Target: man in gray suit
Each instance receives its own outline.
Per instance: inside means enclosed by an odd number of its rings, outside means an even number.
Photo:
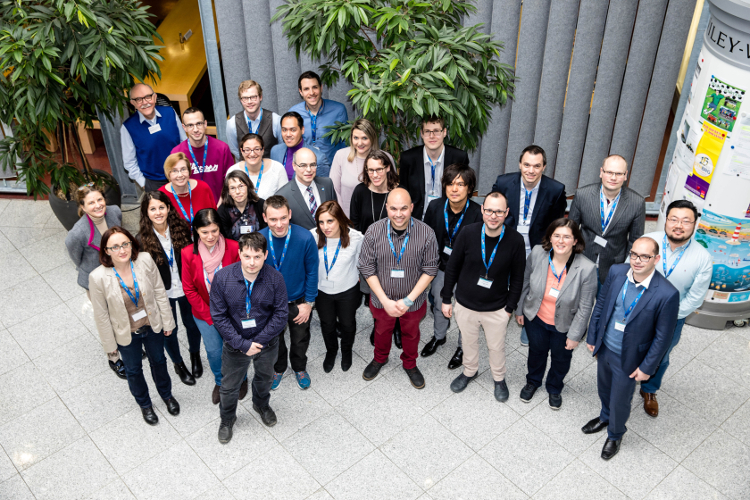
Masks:
[[[317,167],[317,160],[316,155],[311,149],[301,148],[293,156],[294,177],[275,193],[286,198],[290,206],[292,215],[291,222],[308,230],[315,228],[315,212],[322,203],[332,200],[338,201],[331,178],[316,177]]]
[[[586,246],[584,255],[597,264],[599,287],[604,282],[611,266],[624,261],[634,242],[644,234],[645,218],[645,202],[644,198],[623,184],[627,181],[628,165],[622,156],[614,154],[606,157],[600,170],[601,183],[593,184],[582,187],[577,190],[569,213],[569,218],[580,225]]]

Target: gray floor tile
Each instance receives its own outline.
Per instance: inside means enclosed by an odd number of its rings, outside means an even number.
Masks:
[[[55,397],[55,393],[45,380],[41,373],[36,368],[33,363],[29,362],[5,374],[0,377],[0,416],[0,425],[4,424],[25,413],[41,405]]]
[[[9,253],[17,249],[10,240],[6,237],[4,233],[0,229],[0,252],[5,253]]]
[[[527,365],[527,358],[518,351],[506,352],[506,366],[507,370],[505,379],[509,392],[509,399],[505,404],[521,415],[525,415],[540,403],[547,400],[546,388],[542,387],[538,389],[534,397],[530,403],[526,403],[520,400],[519,396],[521,390],[526,383]],[[479,375],[476,381],[481,385],[494,394],[494,382],[490,370],[487,370]],[[454,377],[458,375],[456,372]]]
[[[152,397],[166,419],[179,433],[183,437],[187,437],[219,417],[219,405],[212,405],[211,398],[215,382],[207,361],[203,359],[204,372],[203,376],[197,379],[195,386],[188,386],[180,382],[179,378],[174,372],[172,364],[167,355],[168,368],[172,382],[172,394],[179,403],[181,408],[179,416],[172,416],[166,411],[166,407],[155,392],[151,392]],[[245,400],[251,399],[249,393]],[[183,351],[183,358],[187,352]],[[185,363],[189,368],[189,361]]]
[[[682,500],[694,498],[704,500],[723,500],[727,498],[682,466],[679,465],[655,488],[645,497],[648,500]]]
[[[473,455],[429,490],[429,498],[436,500],[452,500],[462,498],[469,498],[477,500],[493,500],[497,499],[512,500],[529,498],[524,493],[484,460],[477,455]]]
[[[32,361],[37,367],[51,386],[59,393],[67,391],[85,382],[104,371],[111,372],[106,356],[101,346],[92,336],[82,335],[60,346],[54,351],[40,356]],[[148,363],[145,363],[145,371],[148,372]]]
[[[0,214],[2,213],[7,206],[11,203],[11,199],[0,199]]]
[[[86,294],[86,290],[77,283],[77,279],[78,273],[73,264],[69,262],[41,274],[44,279],[62,300],[66,301],[77,296]]]
[[[718,338],[725,333],[732,330],[723,331],[717,330],[711,330],[698,328],[687,324],[684,324],[680,340],[678,346],[695,356],[702,352],[707,347]]]
[[[45,354],[54,354],[66,343],[84,335],[90,340],[89,330],[80,322],[76,316],[65,304],[62,303],[48,309],[42,314],[37,315],[12,326],[8,329],[30,359],[35,359]]]
[[[60,395],[60,397],[84,429],[89,433],[110,422],[133,409],[139,408],[129,390],[128,382],[116,376],[111,370],[107,369],[87,381]]]
[[[368,382],[362,378],[362,373],[367,364],[364,360],[355,354],[352,358],[353,362],[352,367],[346,372],[342,372],[339,365],[329,373],[325,373],[322,367],[323,358],[319,357],[308,362],[307,368],[311,379],[311,389],[317,393],[328,403],[333,406],[341,403],[367,386]],[[281,384],[290,386],[299,391],[294,374],[290,368],[284,376]]]
[[[85,500],[99,500],[103,499],[110,500],[135,500],[135,498],[123,481],[118,477],[116,480],[88,496]]]
[[[34,500],[34,497],[26,484],[20,475],[16,474],[11,478],[1,483],[0,484],[0,498],[16,500]]]
[[[742,385],[746,388],[750,389],[750,356],[748,356],[748,340],[743,336],[731,331],[723,332],[721,336],[696,356],[697,360],[710,367],[720,374]]]
[[[235,500],[235,498],[223,484],[220,484],[208,490],[203,492],[196,497],[194,497],[194,500]]]
[[[740,440],[746,445],[750,446],[750,399],[721,425],[722,429],[736,438]]]
[[[44,226],[50,217],[54,217],[48,201],[18,200],[13,200],[3,211],[0,220],[0,227],[16,227],[27,228],[36,227],[40,228]]]
[[[413,500],[422,494],[422,489],[418,486],[405,474],[378,450],[374,451],[326,485],[326,490],[337,500],[358,500],[366,498]]]
[[[67,231],[63,228],[55,229],[40,227],[0,227],[0,231],[14,247],[12,248],[21,249],[27,247],[52,235],[59,233],[63,233],[67,235]]]
[[[7,330],[0,328],[0,375],[12,370],[28,362],[29,358],[21,347]]]
[[[595,360],[586,346],[585,338],[579,344],[577,348],[573,352],[570,369],[565,378],[565,382],[567,382],[595,362]]]
[[[40,276],[36,276],[1,292],[0,293],[0,319],[5,327],[7,328],[42,313],[47,309],[62,303],[59,297]],[[44,310],[39,306],[43,304]]]
[[[750,447],[738,441],[719,428],[701,444],[682,464],[686,468],[728,497],[736,499],[746,499],[750,498]]]
[[[677,374],[695,358],[695,355],[683,348],[678,344],[672,351],[670,354],[670,363],[668,368],[664,375],[663,383],[672,377]]]
[[[597,384],[597,365],[595,361],[577,375],[568,381],[566,381],[566,387],[574,390],[583,396],[598,408],[600,408],[601,403],[598,395]]]
[[[65,243],[66,232],[55,232],[55,233],[19,250],[24,257],[33,267],[39,273],[44,273],[65,264],[70,264],[70,260]]]
[[[561,472],[546,484],[534,496],[534,500],[555,500],[562,498],[569,500],[586,500],[598,498],[613,500],[620,499],[627,500],[626,496],[616,488],[594,472],[579,460],[574,460]]]
[[[2,448],[0,448],[0,484],[4,481],[17,474],[18,472],[10,459]]]
[[[0,253],[0,274],[3,278],[0,284],[0,290],[6,290],[15,286],[23,283],[37,275],[37,271],[29,264],[19,251],[14,249]]]
[[[333,500],[333,498],[325,489],[321,488],[321,489],[317,491],[308,497],[307,498],[306,500]]]
[[[95,338],[99,338],[93,316],[93,308],[86,294],[84,293],[66,301],[65,302],[66,304],[81,322],[94,334]]]

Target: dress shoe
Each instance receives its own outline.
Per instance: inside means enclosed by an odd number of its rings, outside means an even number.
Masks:
[[[246,378],[242,383],[240,387],[239,396],[239,400],[243,400],[246,396],[248,391],[248,381]]]
[[[344,372],[348,371],[351,368],[352,364],[352,351],[350,350],[342,350],[341,367]]]
[[[236,421],[236,417],[234,417],[230,422],[226,422],[222,420],[220,426],[218,433],[218,438],[219,442],[223,444],[227,444],[232,438],[233,434],[233,426]]]
[[[495,381],[494,395],[498,402],[506,402],[509,397],[509,391],[505,380],[500,381]]]
[[[142,408],[142,412],[143,418],[148,424],[153,426],[158,424],[158,417],[154,411],[152,406],[147,408]]]
[[[127,377],[125,372],[125,368],[122,360],[119,359],[115,362],[109,361],[110,368],[114,371],[117,376],[122,379],[126,379]]]
[[[548,403],[550,408],[554,410],[558,410],[561,408],[562,402],[562,398],[561,394],[549,394]]]
[[[601,458],[605,460],[608,460],[615,456],[619,452],[621,441],[621,439],[617,440],[607,439],[602,449]]]
[[[375,344],[375,326],[373,326],[370,336],[370,342],[373,347]]]
[[[261,417],[262,423],[268,427],[274,426],[277,422],[277,418],[275,413],[269,405],[263,408],[258,407],[256,404],[253,404],[253,410],[257,412]]]
[[[180,407],[179,404],[174,397],[172,397],[163,401],[165,402],[168,411],[171,415],[175,416],[179,415],[180,411]]]
[[[363,380],[369,381],[375,378],[378,374],[380,370],[387,362],[387,361],[381,364],[373,360],[365,369],[363,373]]]
[[[523,402],[528,403],[531,401],[537,389],[538,388],[528,383],[522,389],[520,394],[520,398]]]
[[[220,400],[220,386],[216,385],[215,386],[212,393],[212,402],[214,405],[219,404]]]
[[[641,388],[640,393],[644,401],[643,406],[645,411],[647,415],[654,418],[658,416],[659,408],[658,402],[655,393],[645,393]]]
[[[446,338],[441,339],[437,339],[434,335],[433,337],[425,346],[421,352],[421,357],[428,357],[432,355],[436,352],[438,347],[446,343]]]
[[[458,347],[453,356],[450,360],[447,368],[452,370],[457,368],[462,365],[463,359],[463,351],[461,347]]]
[[[414,367],[415,368],[408,369],[404,368],[407,374],[412,385],[417,389],[421,389],[425,387],[425,381],[423,376],[418,368]]]
[[[193,377],[197,379],[201,377],[203,373],[203,368],[200,353],[190,353],[191,365],[191,370]]]
[[[178,376],[183,384],[191,386],[195,385],[196,381],[192,374],[188,370],[183,361],[179,363],[175,363],[174,366],[175,372]]]
[[[603,430],[608,427],[608,422],[603,422],[597,417],[588,422],[588,423],[581,428],[582,432],[586,434],[590,434],[597,433]]]
[[[473,380],[478,376],[478,370],[473,376],[469,377],[462,373],[456,378],[454,380],[450,385],[450,389],[455,393],[459,393],[466,389],[469,383]]]
[[[337,353],[335,352],[327,352],[324,359],[323,366],[325,373],[330,373],[335,365],[335,361]]]
[[[402,349],[402,335],[399,318],[397,319],[394,326],[393,335],[395,345],[398,349]]]

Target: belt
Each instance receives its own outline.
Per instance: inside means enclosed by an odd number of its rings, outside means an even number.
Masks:
[[[144,325],[135,331],[131,333],[136,334],[140,335],[146,333],[150,328],[150,326],[149,325]]]
[[[289,305],[296,305],[301,304],[305,302],[305,297],[303,296],[295,300],[291,301],[288,302]]]

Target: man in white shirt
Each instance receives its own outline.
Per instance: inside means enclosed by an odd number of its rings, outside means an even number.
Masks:
[[[281,119],[277,113],[262,108],[263,94],[262,88],[259,83],[253,80],[244,80],[239,86],[237,94],[244,110],[227,119],[226,130],[227,142],[232,153],[237,160],[241,160],[239,140],[249,133],[257,134],[264,138],[264,158],[270,158],[270,150],[281,138]]]

